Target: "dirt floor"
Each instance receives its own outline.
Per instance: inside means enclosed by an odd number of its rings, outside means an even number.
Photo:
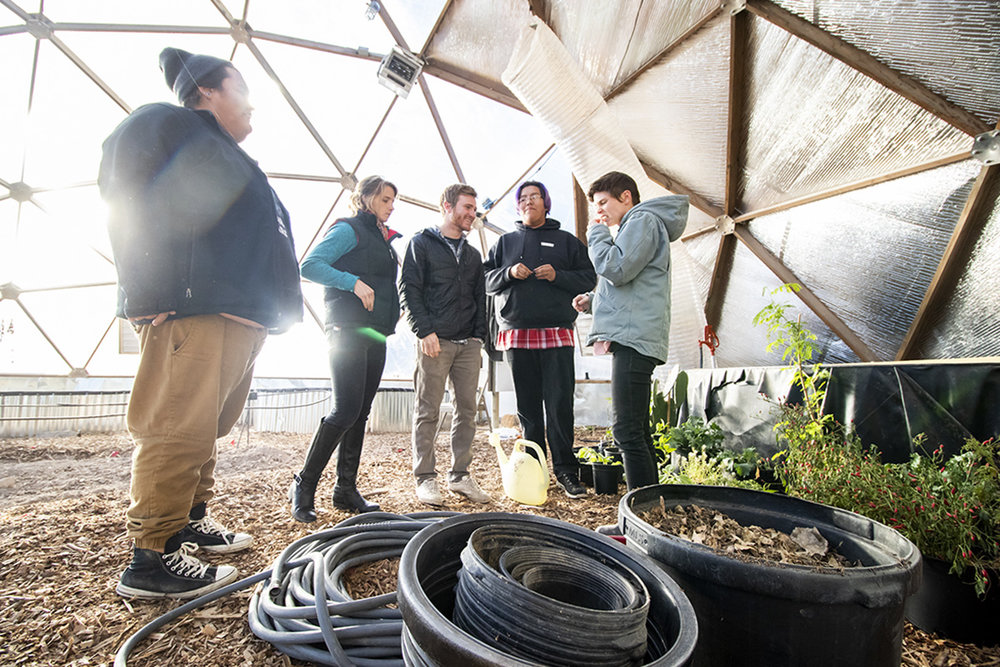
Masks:
[[[126,507],[131,443],[126,433],[50,438],[0,439],[0,665],[111,665],[118,647],[139,628],[179,604],[127,601],[113,592],[130,550],[123,529],[123,514]],[[265,570],[289,543],[316,530],[327,528],[347,517],[329,505],[332,477],[324,477],[318,497],[320,520],[309,527],[289,519],[286,496],[290,476],[302,462],[308,438],[300,434],[235,433],[221,441],[213,514],[227,525],[255,535],[255,547],[238,555],[205,557],[212,562],[235,564],[243,577]],[[243,591],[186,616],[141,644],[129,662],[132,666],[211,665],[218,667],[298,665],[252,634],[245,619],[250,591]],[[477,436],[473,473],[495,500],[487,505],[476,505],[446,493],[449,510],[522,512],[547,516],[589,527],[616,521],[618,496],[590,496],[572,501],[553,485],[546,506],[535,508],[518,505],[503,495],[496,458],[482,430]],[[388,511],[403,513],[423,510],[413,495],[408,434],[381,434],[367,437],[359,480],[361,491]],[[903,665],[942,667],[954,665],[1000,665],[1000,648],[987,649],[938,639],[906,625]],[[438,442],[439,470],[447,468],[448,454],[443,435]]]

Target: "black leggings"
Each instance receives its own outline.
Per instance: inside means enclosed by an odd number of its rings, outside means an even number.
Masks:
[[[356,424],[366,422],[383,372],[386,356],[385,337],[370,329],[331,328],[326,331],[329,350],[329,360],[332,389],[332,408],[324,421],[346,431]]]

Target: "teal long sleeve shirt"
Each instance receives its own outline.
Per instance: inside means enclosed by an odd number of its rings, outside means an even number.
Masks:
[[[301,263],[301,275],[312,282],[349,292],[352,292],[358,279],[356,275],[333,268],[334,263],[357,246],[357,240],[351,226],[347,224],[335,224],[327,233],[323,240],[313,248]]]

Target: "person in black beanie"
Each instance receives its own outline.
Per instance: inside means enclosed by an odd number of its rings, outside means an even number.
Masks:
[[[167,83],[184,107],[163,103],[148,104],[135,110],[105,139],[98,183],[109,208],[108,228],[118,276],[117,316],[130,320],[140,339],[140,357],[127,412],[127,425],[135,444],[126,531],[133,542],[132,560],[115,589],[122,597],[191,599],[227,584],[237,578],[236,569],[228,565],[212,566],[194,557],[194,550],[227,554],[250,547],[252,536],[226,529],[208,513],[207,502],[213,497],[216,439],[228,433],[241,414],[251,385],[255,360],[269,332],[278,334],[302,319],[302,296],[288,213],[257,164],[238,145],[252,130],[247,85],[239,72],[227,60],[166,47],[158,58]]]

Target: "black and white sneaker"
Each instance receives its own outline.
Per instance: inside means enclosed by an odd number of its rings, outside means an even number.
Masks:
[[[134,548],[132,561],[121,577],[116,592],[123,597],[145,599],[160,599],[164,598],[181,599],[195,598],[220,588],[236,580],[238,571],[232,566],[210,566],[192,555],[197,547],[190,543],[182,543],[176,550],[162,554],[154,550]]]
[[[212,517],[203,503],[199,503],[191,512],[189,523],[180,531],[179,535],[181,542],[188,542],[196,544],[200,549],[210,553],[232,553],[246,549],[252,544],[253,538],[249,534],[230,531]]]
[[[555,476],[557,484],[561,487],[568,497],[573,498],[581,498],[587,495],[586,489],[579,481],[576,475],[570,472],[558,472]]]

